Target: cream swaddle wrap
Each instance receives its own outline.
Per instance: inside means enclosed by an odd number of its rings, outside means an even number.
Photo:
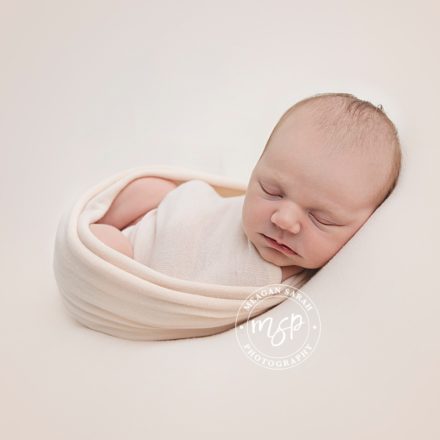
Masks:
[[[169,340],[213,335],[234,328],[235,324],[244,322],[269,310],[286,299],[285,295],[276,293],[255,300],[251,315],[241,306],[257,289],[281,278],[280,269],[254,260],[253,247],[248,247],[240,233],[240,198],[245,194],[246,184],[226,177],[183,168],[160,165],[148,165],[121,171],[88,189],[66,210],[60,219],[55,239],[53,266],[55,278],[64,303],[72,317],[87,327],[114,336],[137,340]],[[152,263],[183,277],[219,277],[220,282],[195,281],[165,274],[119,252],[100,241],[91,231],[90,225],[102,217],[122,189],[136,179],[144,176],[161,177],[176,182],[179,186],[168,194],[156,211],[147,213],[141,221],[122,232],[132,238],[136,249],[135,253],[138,258],[152,258]],[[315,273],[306,271],[288,279],[283,283],[300,289]],[[194,218],[189,216],[190,223],[177,221],[185,215],[191,215],[194,209]],[[240,285],[222,284],[225,279],[241,281]],[[153,255],[148,254],[147,238],[153,245]],[[182,186],[192,180],[202,181]],[[160,220],[151,222],[158,215]]]
[[[248,239],[242,227],[241,217],[244,195],[224,198],[218,194],[212,186],[202,180],[192,179],[180,185],[166,195],[158,207],[148,212],[137,224],[127,227],[122,231],[131,241],[134,253],[134,259],[156,270],[177,278],[195,281],[237,286],[261,285],[281,283],[281,268],[263,259],[254,246]]]

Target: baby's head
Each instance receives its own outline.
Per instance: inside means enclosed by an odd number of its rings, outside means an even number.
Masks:
[[[263,152],[252,173],[245,196],[242,214],[243,230],[263,259],[280,267],[292,266],[292,275],[304,268],[317,270],[326,264],[350,239],[392,192],[398,180],[401,164],[401,150],[397,131],[394,125],[382,110],[369,102],[360,100],[351,94],[330,93],[316,95],[299,102],[287,110],[274,128]],[[286,250],[276,250],[266,236],[286,245],[297,253]]]

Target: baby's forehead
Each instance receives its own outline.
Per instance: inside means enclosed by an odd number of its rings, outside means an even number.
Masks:
[[[258,165],[259,173],[264,175],[271,180],[287,186],[298,184],[299,175],[309,182],[308,176],[315,176],[320,181],[334,181],[336,176],[367,174],[371,176],[375,174],[382,175],[381,168],[387,168],[387,159],[377,154],[361,152],[352,150],[344,151],[328,151],[323,148],[322,151],[308,151],[304,152],[290,151],[287,149],[281,149],[278,151],[271,151],[261,159]]]

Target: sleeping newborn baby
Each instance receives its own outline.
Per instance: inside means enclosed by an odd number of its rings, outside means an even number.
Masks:
[[[181,279],[228,285],[261,286],[274,283],[302,284],[321,268],[342,248],[392,192],[397,183],[401,164],[401,148],[396,128],[381,108],[348,94],[328,93],[305,98],[287,110],[274,128],[252,173],[245,195],[233,197],[222,197],[206,182],[195,179],[183,183],[154,177],[139,178],[127,185],[118,195],[105,215],[91,227],[92,232],[107,245],[156,270]]]

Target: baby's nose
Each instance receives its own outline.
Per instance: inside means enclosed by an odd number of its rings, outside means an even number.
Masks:
[[[276,224],[280,229],[288,231],[293,234],[296,234],[300,232],[301,227],[299,221],[296,217],[291,216],[293,215],[286,216],[288,215],[282,215],[281,213],[277,212],[272,217],[272,222]]]

